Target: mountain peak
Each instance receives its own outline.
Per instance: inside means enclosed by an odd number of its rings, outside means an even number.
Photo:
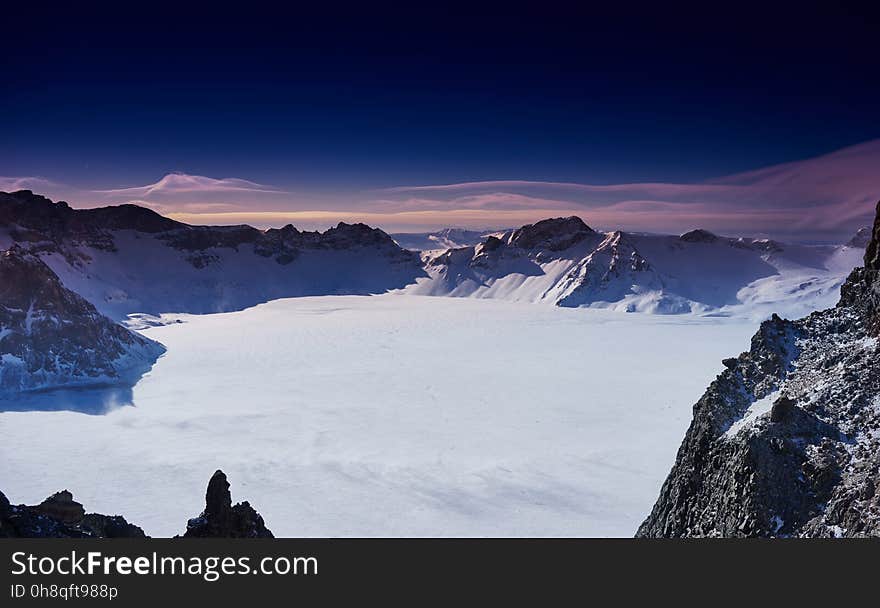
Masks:
[[[709,243],[716,242],[719,238],[717,235],[704,229],[695,229],[680,235],[679,239],[686,242],[697,243]]]
[[[523,249],[543,248],[553,251],[560,251],[568,248],[581,241],[588,236],[596,233],[582,219],[576,216],[553,218],[542,220],[533,224],[526,225],[514,231],[510,238],[509,243]]]

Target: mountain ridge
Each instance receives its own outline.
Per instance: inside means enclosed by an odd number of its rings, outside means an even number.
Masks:
[[[419,253],[402,248],[391,235],[365,225],[340,223],[324,232],[303,232],[291,225],[263,230],[244,225],[196,226],[180,223],[135,205],[76,210],[26,190],[0,194],[0,249],[16,244],[40,255],[67,286],[94,304],[103,314],[122,322],[131,314],[230,312],[277,298],[316,295],[381,293],[391,291],[420,295],[499,298],[517,301],[543,302],[565,307],[599,307],[628,312],[720,314],[736,314],[740,308],[755,317],[765,316],[782,301],[790,302],[795,313],[828,305],[849,270],[857,264],[864,232],[843,246],[811,246],[786,244],[766,239],[723,237],[698,228],[677,236],[623,232],[597,232],[577,216],[551,218],[499,233],[482,233],[475,244]],[[454,238],[473,239],[475,234],[450,230],[432,234],[422,244],[454,244]]]
[[[170,312],[208,313],[238,310],[277,298],[313,295],[380,293],[406,285],[424,274],[417,254],[400,248],[384,231],[361,224],[340,224],[323,232],[302,232],[291,225],[265,231],[249,226],[194,226],[177,222],[134,204],[94,209],[73,209],[26,190],[13,193],[0,193],[0,250],[16,245],[40,256],[68,288],[88,299],[102,313],[120,322],[133,313],[160,314]]]
[[[622,311],[676,314],[721,312],[736,306],[756,309],[756,316],[769,315],[772,306],[785,298],[804,311],[816,301],[827,304],[862,254],[857,242],[839,246],[812,246],[785,244],[767,239],[722,237],[699,228],[679,236],[632,233],[622,231],[596,232],[578,217],[554,218],[489,237],[475,245],[425,254],[425,267],[429,277],[403,289],[404,294],[488,298],[547,303],[565,307],[599,307]]]

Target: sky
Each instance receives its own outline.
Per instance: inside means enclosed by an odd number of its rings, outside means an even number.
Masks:
[[[738,3],[716,7],[626,4],[618,9],[562,8],[551,3],[495,11],[445,6],[358,11],[335,5],[325,14],[295,7],[284,12],[255,3],[231,12],[157,4],[129,6],[119,3],[28,12],[28,7],[6,8],[0,79],[0,189],[26,188],[82,206],[136,202],[192,223],[251,223],[262,227],[290,222],[309,229],[340,221],[365,221],[392,231],[421,231],[447,226],[501,229],[553,215],[576,214],[598,228],[674,232],[701,226],[721,232],[777,236],[802,240],[839,239],[870,220],[880,192],[877,103],[880,98],[880,54],[875,50],[876,13],[845,6],[788,9]]]

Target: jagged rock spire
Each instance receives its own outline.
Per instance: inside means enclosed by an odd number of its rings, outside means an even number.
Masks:
[[[231,495],[229,490],[230,486],[225,475],[222,470],[217,470],[210,479],[206,492],[206,503],[205,514],[209,516],[219,516],[228,512],[232,506]]]
[[[230,485],[222,470],[217,470],[210,479],[206,492],[206,507],[200,516],[189,520],[184,537],[266,538],[272,538],[273,534],[266,527],[260,514],[246,501],[233,506],[229,489]]]

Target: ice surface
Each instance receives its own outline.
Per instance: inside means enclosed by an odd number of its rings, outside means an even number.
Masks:
[[[737,319],[626,315],[601,310],[567,309],[497,301],[388,295],[319,297],[279,300],[240,312],[210,315],[175,315],[182,323],[151,327],[142,333],[169,347],[150,373],[133,388],[133,406],[118,407],[102,417],[63,411],[0,413],[0,487],[13,502],[35,503],[65,487],[92,512],[119,513],[157,537],[178,534],[203,507],[205,485],[215,468],[229,474],[234,498],[253,503],[277,536],[514,535],[631,536],[651,507],[691,417],[691,406],[721,368],[720,359],[746,348],[755,324]]]

